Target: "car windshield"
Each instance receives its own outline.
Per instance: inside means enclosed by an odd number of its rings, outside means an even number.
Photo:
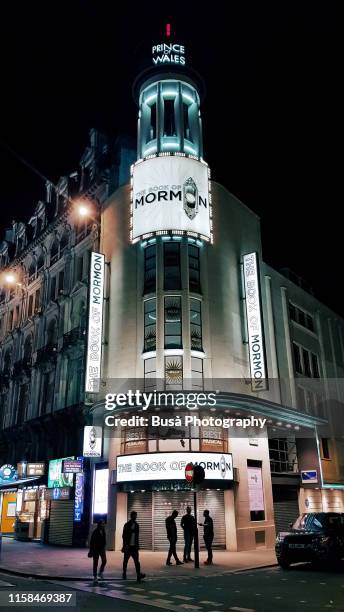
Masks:
[[[292,528],[296,530],[300,530],[305,529],[305,524],[307,516],[307,514],[300,515],[293,525]]]

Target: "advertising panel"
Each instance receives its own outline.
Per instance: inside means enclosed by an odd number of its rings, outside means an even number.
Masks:
[[[103,254],[92,252],[91,256],[88,309],[88,324],[87,347],[86,361],[85,384],[85,391],[89,393],[95,393],[99,392],[100,385],[101,367],[102,337],[103,315],[103,310],[104,302],[103,297],[104,291],[105,259]]]
[[[82,459],[72,460],[66,459],[68,460],[63,460],[62,466],[62,470],[63,474],[70,474],[79,473],[83,471],[83,463]]]
[[[209,188],[209,171],[207,163],[188,157],[167,154],[137,162],[132,168],[132,228],[131,237],[133,242],[140,238],[157,233],[174,232],[178,234],[188,233],[194,236],[198,236],[206,240],[211,241],[211,212]]]
[[[199,464],[205,469],[205,480],[218,480],[229,481],[233,480],[233,472],[232,455],[227,453],[172,452],[168,453],[154,453],[135,455],[117,456],[117,482],[129,482],[151,480],[185,480],[185,468],[188,463]]]
[[[108,497],[109,475],[109,470],[110,469],[106,468],[95,470],[94,492],[93,501],[93,515],[103,515],[107,514],[108,508]]]
[[[248,333],[248,343],[252,391],[259,391],[266,390],[268,387],[263,328],[259,279],[259,273],[257,252],[247,254],[243,256],[243,269],[245,296],[246,313]]]
[[[73,487],[73,474],[64,474],[62,470],[62,464],[64,460],[74,460],[74,457],[67,457],[49,461],[48,478],[48,488],[69,487]]]
[[[249,508],[251,512],[264,511],[264,496],[263,492],[262,471],[260,467],[254,467],[248,466],[248,480],[249,502]]]
[[[99,426],[84,426],[83,451],[83,457],[102,457],[102,428]]]

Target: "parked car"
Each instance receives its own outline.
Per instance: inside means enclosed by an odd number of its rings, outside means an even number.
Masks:
[[[279,533],[276,539],[276,543],[275,547],[278,564],[284,569],[288,569],[291,563],[306,562],[311,562],[315,565],[322,563],[337,563],[340,559],[344,557],[344,514],[332,512],[321,512],[317,513],[312,513],[302,514],[291,527],[289,531]]]

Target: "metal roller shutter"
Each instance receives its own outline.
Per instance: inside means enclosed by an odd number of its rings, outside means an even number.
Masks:
[[[298,490],[286,488],[284,490],[280,487],[273,487],[274,511],[276,533],[283,531],[288,531],[290,523],[294,523],[299,515],[298,494]]]
[[[144,493],[136,493],[128,494],[128,520],[129,520],[131,511],[136,511],[138,515],[137,520],[140,527],[140,549],[152,550],[152,492],[146,492]]]
[[[180,523],[182,517],[186,512],[186,508],[189,504],[193,510],[193,492],[170,492],[157,492],[153,493],[153,524],[154,528],[153,537],[153,549],[166,551],[168,547],[168,543],[166,535],[165,520],[172,512],[173,510],[177,510],[179,514],[176,520],[178,534],[177,549],[182,550],[184,546],[184,538]],[[214,548],[225,548],[225,527],[224,496],[223,491],[213,491],[200,491],[198,494],[198,518],[197,522],[202,522],[204,509],[208,509],[214,521]],[[201,548],[204,548],[203,539],[203,530],[201,527],[199,530]]]
[[[73,531],[74,505],[74,500],[51,500],[50,515],[49,538],[49,543],[70,546],[72,545]]]

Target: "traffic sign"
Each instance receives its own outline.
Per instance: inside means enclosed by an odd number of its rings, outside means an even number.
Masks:
[[[193,482],[194,472],[194,466],[191,462],[187,464],[185,468],[185,478],[187,482],[191,483]]]

